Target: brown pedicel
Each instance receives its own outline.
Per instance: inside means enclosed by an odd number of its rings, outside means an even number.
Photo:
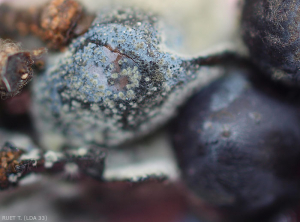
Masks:
[[[13,96],[19,93],[22,88],[30,81],[33,75],[32,66],[35,60],[37,59],[46,52],[46,48],[42,48],[31,51],[23,50],[21,49],[20,44],[13,43],[12,41],[0,39],[0,95],[2,99],[8,98]]]
[[[53,0],[43,6],[38,8],[32,8],[24,10],[18,10],[4,4],[0,6],[0,22],[1,20],[0,29],[0,36],[8,37],[10,38],[16,35],[24,35],[33,34],[37,36],[45,42],[49,48],[57,50],[63,50],[67,45],[71,39],[86,32],[93,20],[95,16],[86,13],[81,5],[77,1],[71,0]]]

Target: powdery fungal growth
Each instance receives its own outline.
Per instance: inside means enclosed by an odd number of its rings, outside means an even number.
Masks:
[[[58,64],[35,82],[34,87],[34,96],[37,125],[42,135],[50,135],[63,136],[62,142],[69,145],[78,146],[86,144],[93,144],[113,146],[146,134],[163,124],[175,114],[176,109],[193,90],[200,87],[220,75],[220,68],[210,68],[200,65],[208,61],[206,57],[188,60],[165,51],[162,42],[164,35],[162,29],[163,25],[154,14],[130,8],[101,12],[88,31],[81,37],[73,41],[68,50]],[[45,145],[51,148],[51,144],[44,141]]]
[[[300,56],[299,43],[300,0],[246,0],[243,9],[241,28],[244,41],[248,48],[253,61],[259,66],[264,73],[268,73],[273,76],[274,79],[282,79],[287,82],[295,82],[299,85]]]

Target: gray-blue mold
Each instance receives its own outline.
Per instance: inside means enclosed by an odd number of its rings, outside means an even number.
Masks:
[[[42,142],[47,148],[54,148],[51,144],[54,138],[59,138],[60,143],[72,146],[80,146],[88,144],[96,144],[106,146],[114,146],[138,138],[151,132],[168,121],[176,113],[176,109],[195,91],[221,75],[224,70],[220,67],[211,67],[202,65],[202,61],[207,61],[208,56],[190,59],[177,55],[167,48],[164,39],[168,39],[164,32],[164,24],[157,15],[132,8],[127,8],[100,12],[88,31],[81,37],[74,40],[61,60],[41,77],[37,78],[34,83],[34,113],[38,130],[41,134]],[[49,135],[54,136],[49,139]]]

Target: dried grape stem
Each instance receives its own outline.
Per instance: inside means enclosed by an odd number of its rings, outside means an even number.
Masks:
[[[106,150],[98,147],[91,146],[87,148],[80,148],[76,150],[70,150],[62,152],[46,151],[35,149],[28,152],[18,148],[7,142],[0,150],[0,190],[7,189],[12,186],[17,186],[20,180],[32,172],[39,173],[45,173],[49,174],[58,173],[62,173],[68,176],[76,178],[82,178],[89,176],[102,181],[102,175],[104,167],[104,161],[107,155]]]
[[[86,32],[93,20],[95,16],[91,14],[87,14],[81,5],[76,0],[52,0],[47,4],[38,8],[31,8],[24,10],[18,10],[9,6],[4,4],[0,6],[0,36],[8,37],[12,37],[17,34],[24,35],[33,34],[37,36],[47,43],[49,48],[62,50],[70,41],[73,38]]]
[[[192,64],[202,66],[214,66],[219,65],[234,64],[238,64],[242,65],[249,64],[250,61],[246,58],[242,56],[235,52],[227,51],[222,53],[208,56],[209,57],[202,57],[196,58],[190,61]]]
[[[42,48],[31,51],[22,50],[20,45],[7,40],[5,41],[0,38],[0,95],[2,99],[6,98],[11,97],[19,93],[22,88],[31,80],[33,73],[32,68],[31,68],[35,61],[42,55],[46,52],[46,48]]]

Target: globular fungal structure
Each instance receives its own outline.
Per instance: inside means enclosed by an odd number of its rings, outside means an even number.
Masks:
[[[226,211],[230,217],[230,221],[270,221],[266,218],[292,203],[299,201],[300,196],[298,175],[300,152],[300,116],[298,110],[299,106],[296,98],[292,97],[289,89],[277,85],[264,78],[260,78],[260,73],[251,70],[231,69],[228,75],[214,82],[192,97],[183,108],[171,127],[171,136],[181,170],[183,179],[194,195],[205,201]]]
[[[219,76],[223,69],[206,67],[217,61],[209,57],[201,57],[193,59],[187,59],[174,54],[164,44],[164,24],[157,15],[131,8],[109,10],[101,12],[94,21],[88,31],[82,36],[74,40],[61,60],[46,73],[34,82],[34,109],[36,122],[42,138],[46,135],[55,135],[62,138],[63,143],[73,146],[81,146],[87,144],[95,144],[107,146],[113,146],[137,138],[150,132],[163,124],[174,115],[178,106],[196,89]],[[47,147],[52,148],[48,142],[44,142]]]
[[[275,79],[280,79],[286,82],[299,84],[300,55],[299,46],[299,26],[300,16],[299,18],[300,2],[297,0],[245,0],[244,3],[241,21],[241,30],[244,41],[249,50],[251,58],[262,71],[270,75]]]

